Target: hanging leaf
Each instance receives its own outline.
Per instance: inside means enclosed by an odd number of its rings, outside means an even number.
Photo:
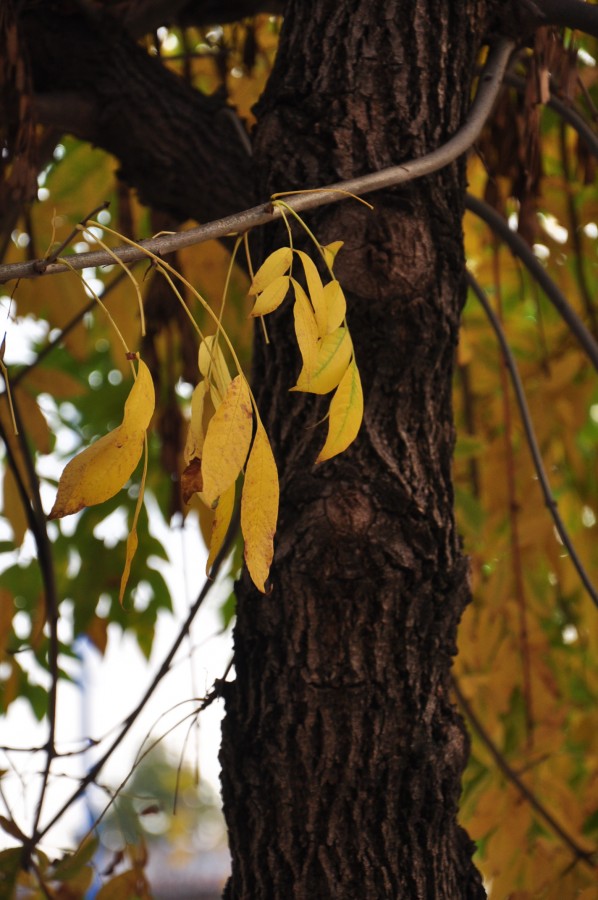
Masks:
[[[244,555],[247,567],[253,582],[260,592],[265,593],[265,582],[268,576],[274,552],[273,545],[278,513],[279,489],[277,469],[268,438],[263,427],[259,422],[246,468],[241,504],[241,528],[245,543]]]
[[[291,266],[293,253],[290,247],[283,247],[274,251],[264,262],[255,275],[248,292],[251,295],[259,294],[266,289],[268,285],[280,276],[285,275]]]
[[[155,392],[152,377],[149,369],[141,358],[138,362],[137,378],[125,403],[123,423],[130,429],[138,429],[144,433],[149,426],[155,409]]]
[[[228,531],[234,510],[235,498],[235,482],[221,496],[215,511],[212,527],[209,554],[206,566],[206,574],[209,574],[211,568],[222,547]]]
[[[322,247],[322,249],[327,266],[332,269],[337,254],[343,245],[344,241],[336,241]]]
[[[309,296],[314,310],[319,336],[323,336],[327,333],[328,311],[325,299],[324,288],[322,281],[316,266],[312,259],[307,254],[302,251],[297,251],[303,265],[306,279]]]
[[[253,317],[265,315],[272,312],[281,305],[288,292],[290,281],[289,276],[281,275],[276,278],[257,296],[255,304],[250,314]]]
[[[204,441],[203,419],[206,394],[208,390],[208,382],[204,379],[196,385],[191,398],[191,413],[188,432],[184,452],[184,460],[187,465],[195,458],[201,459]]]
[[[305,364],[300,374],[296,386],[291,389],[320,394],[325,394],[337,387],[346,371],[352,355],[352,344],[347,328],[339,327],[331,334],[326,336],[318,345],[316,359],[310,372]]]
[[[77,512],[85,507],[101,503],[115,495],[125,484],[138,464],[143,448],[145,432],[152,418],[155,402],[153,383],[148,367],[140,359],[137,377],[126,402],[122,424],[73,458],[65,468],[60,479],[56,499],[48,518],[53,519]]]
[[[223,401],[216,411],[209,424],[204,443],[201,469],[203,478],[203,495],[207,504],[212,505],[236,480],[246,459],[251,440],[253,414],[248,384],[244,376],[239,375],[230,384]]]
[[[292,280],[295,292],[294,317],[295,330],[297,342],[301,355],[304,369],[311,371],[316,363],[318,344],[318,329],[314,313],[309,300],[304,290],[293,278]]]
[[[215,408],[219,406],[226,393],[231,380],[230,372],[220,345],[216,341],[216,335],[211,335],[201,342],[198,355],[198,365],[201,374],[209,380],[212,400]]]
[[[339,282],[334,279],[324,287],[324,296],[327,309],[327,333],[332,333],[343,324],[346,314],[346,300]]]
[[[329,459],[345,450],[357,436],[363,417],[363,393],[358,369],[353,358],[337,389],[331,402],[328,423],[328,433],[326,441],[316,461],[319,463]]]

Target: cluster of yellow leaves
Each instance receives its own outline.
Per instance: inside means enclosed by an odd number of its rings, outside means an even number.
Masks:
[[[255,317],[271,313],[280,306],[292,286],[295,299],[293,311],[296,338],[303,364],[293,390],[323,395],[335,391],[329,410],[327,439],[316,461],[323,462],[344,451],[357,436],[363,416],[363,396],[359,374],[355,361],[352,342],[346,323],[346,301],[340,283],[333,277],[325,286],[314,262],[305,252],[287,247],[282,247],[272,253],[256,273],[248,292],[256,298],[251,315]],[[298,281],[288,273],[291,269],[294,253],[301,259],[307,286],[307,293]],[[331,272],[335,256],[341,245],[340,241],[321,248],[323,257]]]
[[[188,503],[195,493],[206,506],[215,510],[211,528],[207,569],[211,568],[223,545],[234,512],[236,481],[245,466],[245,476],[241,499],[241,526],[245,544],[245,560],[252,580],[263,593],[273,556],[273,542],[278,512],[278,479],[276,466],[266,433],[258,417],[255,433],[253,404],[248,382],[242,373],[232,378],[220,346],[213,335],[200,343],[199,368],[202,378],[192,394],[190,423],[184,452],[185,468],[182,477],[183,498]]]
[[[245,377],[237,363],[239,373],[233,378],[221,347],[222,329],[201,341],[198,354],[199,381],[192,394],[190,418],[184,452],[184,468],[181,478],[183,500],[188,504],[195,495],[213,514],[209,538],[208,573],[221,550],[233,518],[237,480],[244,471],[240,515],[247,569],[256,587],[264,593],[273,557],[279,498],[278,474],[272,450]],[[293,389],[322,395],[334,390],[328,416],[328,435],[316,462],[322,462],[344,451],[357,435],[363,415],[363,394],[346,320],[346,301],[340,284],[334,277],[324,286],[316,265],[306,253],[285,247],[272,252],[257,272],[248,291],[256,300],[251,316],[262,316],[279,308],[292,285],[295,297],[294,312],[295,331],[303,365]],[[58,518],[110,499],[126,484],[140,460],[155,407],[155,397],[151,374],[145,363],[139,359],[137,377],[126,402],[122,424],[73,458],[62,474],[50,519]],[[120,594],[121,603],[138,542],[136,527],[142,496],[142,490],[129,537]],[[305,276],[307,292],[290,273],[295,253],[301,261]],[[320,248],[330,273],[341,242]]]

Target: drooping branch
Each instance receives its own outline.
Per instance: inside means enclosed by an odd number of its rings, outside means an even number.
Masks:
[[[350,180],[286,198],[286,203],[298,212],[345,200],[351,194],[360,195],[406,183],[444,168],[468,150],[476,140],[492,110],[513,48],[513,43],[505,39],[495,44],[480,78],[477,94],[466,122],[453,137],[438,149],[418,159]],[[138,246],[118,248],[114,251],[123,262],[130,262],[144,258],[146,249],[153,253],[163,255],[178,249],[247,230],[281,218],[281,210],[269,202],[194,229],[141,242]],[[0,283],[16,278],[30,277],[67,271],[67,267],[59,262],[47,266],[44,260],[0,266]],[[104,251],[69,256],[69,266],[77,269],[114,263],[113,258]]]
[[[557,503],[552,493],[543,463],[526,399],[525,393],[513,354],[510,348],[500,321],[488,301],[484,291],[472,274],[468,271],[467,276],[469,285],[483,308],[498,339],[514,390],[526,436],[527,441],[546,505],[552,517],[558,534],[569,555],[581,581],[593,602],[598,608],[598,593],[580,559],[558,510]]]
[[[486,203],[470,194],[466,196],[466,208],[484,221],[494,233],[498,235],[521,260],[532,276],[540,285],[584,350],[593,366],[598,372],[598,345],[578,315],[568,302],[565,296],[550,277],[527,244],[517,233],[511,230],[506,220]]]
[[[520,792],[535,811],[570,850],[577,859],[594,869],[596,860],[596,853],[592,853],[585,850],[574,840],[527,786],[504,757],[497,747],[484,727],[468,701],[463,694],[456,678],[452,676],[452,683],[453,690],[458,701],[471,726],[492,756],[498,768],[503,774]]]

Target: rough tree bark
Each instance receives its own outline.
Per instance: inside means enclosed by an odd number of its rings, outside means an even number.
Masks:
[[[449,696],[449,675],[459,619],[468,600],[467,572],[453,518],[451,380],[460,311],[465,297],[461,223],[465,185],[463,163],[423,181],[373,197],[374,213],[351,201],[309,218],[320,240],[345,240],[336,271],[350,295],[348,318],[366,396],[365,423],[358,441],[342,456],[317,468],[313,463],[323,439],[323,430],[312,428],[324,412],[317,400],[288,392],[300,370],[288,313],[270,319],[270,347],[257,340],[254,379],[281,474],[281,508],[270,594],[258,595],[245,576],[238,588],[238,617],[235,633],[236,682],[228,688],[222,752],[224,801],[233,862],[227,900],[312,900],[316,898],[479,898],[486,895],[471,859],[472,843],[457,823],[460,780],[467,754],[466,734]],[[457,130],[466,112],[487,9],[483,0],[421,0],[381,5],[364,0],[293,0],[288,7],[276,67],[260,105],[254,154],[260,195],[329,183],[394,164],[437,147]],[[267,235],[265,251],[285,238],[281,232]]]

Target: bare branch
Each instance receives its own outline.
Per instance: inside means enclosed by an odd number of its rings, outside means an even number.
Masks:
[[[515,255],[519,257],[530,273],[537,281],[569,327],[586,353],[593,366],[598,372],[598,344],[563,294],[542,266],[530,248],[518,234],[509,228],[507,221],[486,203],[470,194],[466,196],[466,208],[483,220],[510,248]]]
[[[495,45],[480,77],[477,94],[467,119],[461,129],[442,147],[418,159],[357,178],[287,198],[285,202],[298,212],[346,200],[349,193],[360,195],[402,184],[433,173],[447,166],[468,150],[477,139],[491,111],[500,88],[513,46],[512,42],[505,39]],[[140,242],[139,247],[117,248],[114,252],[123,262],[130,262],[144,258],[146,249],[153,253],[163,255],[185,247],[243,232],[250,228],[260,226],[280,218],[281,210],[269,203],[265,203],[197,228]],[[13,279],[68,271],[67,265],[57,263],[44,267],[44,260],[0,266],[0,283]],[[69,265],[75,269],[112,264],[114,259],[103,251],[69,256]]]
[[[572,562],[582,582],[594,604],[598,607],[598,594],[577,553],[558,510],[556,501],[552,493],[543,463],[522,384],[514,357],[510,348],[500,321],[489,303],[484,291],[472,274],[468,271],[467,276],[469,285],[482,306],[497,336],[513,386],[528,444],[546,505],[551,515],[560,538],[569,553]]]
[[[232,519],[226,539],[196,600],[193,604],[174,641],[153,679],[138,704],[125,720],[118,734],[107,749],[81,780],[78,786],[46,825],[36,834],[37,840],[41,839],[56,823],[96,778],[139,716],[156,689],[170,669],[173,660],[180,646],[187,635],[200,607],[214,584],[222,565],[229,553],[237,531],[239,520],[238,509]]]
[[[42,574],[46,615],[49,631],[48,656],[48,667],[51,681],[48,696],[48,738],[45,746],[46,758],[40,792],[35,813],[31,839],[23,845],[22,865],[26,867],[37,841],[37,831],[43,807],[52,763],[56,755],[55,743],[57,707],[58,669],[58,599],[52,550],[47,531],[45,514],[43,509],[39,488],[39,482],[21,419],[17,398],[13,396],[13,407],[18,434],[19,448],[29,486],[29,492],[21,475],[19,466],[14,456],[10,441],[0,423],[0,435],[4,440],[8,460],[14,474],[26,513],[29,526],[34,536],[40,570]]]

